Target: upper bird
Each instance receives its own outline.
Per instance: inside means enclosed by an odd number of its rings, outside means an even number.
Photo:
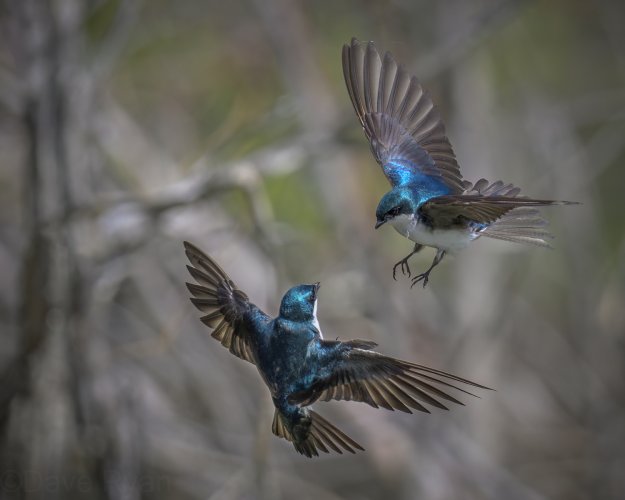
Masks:
[[[414,250],[392,268],[394,279],[398,265],[410,277],[408,259],[425,246],[436,247],[437,253],[429,269],[413,278],[411,287],[422,280],[425,288],[432,269],[441,262],[446,253],[453,253],[465,247],[472,241],[481,236],[548,247],[547,239],[552,237],[544,227],[548,224],[540,215],[537,206],[567,204],[572,202],[533,199],[519,196],[520,189],[500,181],[491,183],[482,178],[474,184],[463,179],[457,161],[438,111],[416,77],[410,76],[402,66],[397,64],[390,53],[386,52],[382,59],[373,42],[364,44],[353,38],[351,43],[343,46],[342,58],[344,78],[352,102],[374,155],[392,186],[391,190],[382,197],[376,211],[376,229],[388,221],[401,234],[415,242]]]
[[[275,435],[291,441],[298,452],[309,457],[318,456],[318,452],[364,450],[361,446],[318,414],[307,407],[317,400],[350,400],[364,402],[372,406],[411,413],[410,408],[429,413],[425,404],[447,409],[439,400],[463,404],[444,390],[454,389],[469,394],[460,384],[488,389],[483,386],[445,372],[385,356],[372,350],[377,344],[366,340],[337,341],[323,339],[316,314],[319,283],[298,285],[292,288],[283,296],[278,317],[271,318],[251,302],[248,298],[213,260],[192,244],[184,242],[186,254],[192,265],[186,267],[197,283],[187,283],[192,303],[205,314],[200,320],[213,330],[212,335],[234,355],[255,365],[270,391],[275,408],[272,430]]]

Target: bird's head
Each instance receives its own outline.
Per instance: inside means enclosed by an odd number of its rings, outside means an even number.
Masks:
[[[376,210],[376,229],[400,215],[411,215],[415,213],[419,205],[414,198],[413,194],[409,188],[395,188],[384,195],[381,199]]]
[[[280,309],[280,316],[291,321],[308,321],[313,320],[316,316],[316,309],[317,295],[320,283],[304,284],[295,286],[288,290],[282,299]]]

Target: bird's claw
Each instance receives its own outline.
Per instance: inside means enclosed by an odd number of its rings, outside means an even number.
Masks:
[[[429,270],[428,272],[422,273],[412,279],[412,283],[410,287],[412,289],[415,285],[421,281],[423,281],[423,288],[425,288],[428,283],[429,279]]]
[[[411,275],[411,271],[408,262],[408,260],[410,256],[408,256],[395,264],[393,267],[393,279],[397,282],[396,273],[397,268],[401,266],[401,270],[403,275],[408,275],[409,278]]]

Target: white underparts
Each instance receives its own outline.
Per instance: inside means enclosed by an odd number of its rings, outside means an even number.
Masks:
[[[466,247],[473,240],[479,237],[479,233],[475,233],[468,228],[464,229],[433,229],[419,221],[414,215],[399,215],[391,220],[390,223],[398,232],[407,238],[419,244],[444,250],[449,253],[453,253]]]

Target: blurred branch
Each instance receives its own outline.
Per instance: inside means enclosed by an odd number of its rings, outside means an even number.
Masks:
[[[424,80],[431,79],[455,65],[478,45],[514,18],[520,8],[528,4],[529,0],[497,0],[490,2],[476,15],[467,18],[463,17],[463,23],[453,23],[454,32],[450,34],[445,26],[446,31],[439,39],[439,43],[420,57],[413,67],[419,68],[419,79]],[[455,7],[448,4],[440,4],[441,8],[450,10]]]
[[[20,87],[19,81],[8,71],[4,68],[0,67],[0,101],[5,108],[15,115],[20,115],[22,111],[21,107],[23,103],[23,91]]]
[[[256,9],[278,59],[279,70],[291,97],[298,105],[298,113],[300,117],[300,124],[311,142],[327,142],[332,139],[336,126],[337,108],[327,82],[322,76],[317,63],[317,56],[314,50],[313,37],[305,17],[300,3],[287,0],[255,0]]]
[[[245,198],[255,230],[268,253],[276,245],[275,236],[269,232],[274,220],[271,206],[264,189],[264,176],[283,174],[302,168],[308,160],[311,146],[300,136],[280,145],[273,145],[251,154],[247,157],[216,168],[208,154],[203,155],[188,168],[190,174],[170,184],[157,177],[146,181],[136,178],[137,187],[110,195],[88,200],[63,213],[62,217],[48,220],[47,225],[55,228],[74,220],[93,219],[110,215],[122,208],[125,218],[140,217],[150,221],[152,230],[146,232],[140,237],[134,234],[131,241],[125,241],[121,234],[116,242],[98,258],[100,262],[108,260],[139,248],[148,240],[153,232],[155,221],[166,212],[205,201],[221,193],[232,191],[241,192]],[[111,158],[114,164],[134,166],[138,161],[151,163],[157,171],[172,172],[181,170],[157,144],[150,140],[144,132],[116,102],[109,98],[105,109],[98,113],[97,137],[104,154]]]
[[[103,39],[98,42],[98,46],[92,59],[91,72],[90,76],[92,80],[97,82],[104,78],[114,67],[127,43],[133,28],[136,24],[141,6],[143,0],[117,0],[115,14],[112,22]]]
[[[596,6],[599,12],[599,17],[601,21],[609,43],[616,66],[621,76],[621,80],[625,80],[625,35],[623,32],[621,21],[625,13],[622,3],[618,2],[608,1],[603,0],[596,3]]]
[[[10,47],[17,74],[24,80],[23,105],[15,108],[23,110],[24,133],[29,152],[26,162],[23,198],[27,237],[27,248],[22,259],[19,351],[5,368],[0,396],[1,432],[5,436],[11,402],[19,395],[25,395],[30,387],[35,354],[44,359],[51,354],[41,348],[53,332],[59,334],[65,344],[65,359],[71,374],[67,388],[79,433],[85,433],[86,415],[100,413],[93,409],[111,404],[115,398],[103,400],[83,389],[91,377],[82,335],[85,325],[85,284],[74,248],[72,229],[63,216],[74,211],[74,193],[71,185],[85,172],[72,167],[71,148],[77,153],[83,146],[83,136],[74,129],[72,107],[77,108],[82,89],[91,86],[88,75],[79,71],[84,47],[81,26],[83,4],[77,0],[63,2],[62,6],[50,0],[10,1],[11,16],[8,21]],[[137,498],[134,459],[129,452],[133,440],[121,439],[115,424],[121,426],[124,421],[109,413],[109,418],[101,420],[103,427],[109,426],[107,437],[110,441],[107,457],[85,455],[86,463],[99,490],[110,497]],[[49,470],[57,475],[63,471],[64,463],[45,464],[41,454],[26,439],[17,442],[24,456],[19,458],[35,470]],[[66,444],[61,441],[53,456],[64,457]],[[54,322],[48,320],[48,312],[54,306]],[[26,484],[19,484],[23,495],[28,496]],[[14,464],[12,471],[22,470],[19,464]],[[56,225],[47,224],[51,220],[58,220]],[[53,378],[58,375],[53,373],[46,376]],[[39,449],[46,449],[41,442]]]
[[[18,321],[20,329],[18,353],[3,370],[0,397],[0,439],[4,438],[9,415],[9,407],[14,397],[28,392],[30,385],[31,360],[41,347],[48,333],[47,316],[50,307],[49,286],[51,260],[50,243],[43,232],[43,221],[46,211],[43,201],[49,194],[50,187],[42,172],[47,151],[44,134],[51,121],[50,110],[55,96],[50,94],[45,86],[31,81],[30,94],[26,96],[26,105],[22,107],[22,122],[28,147],[25,162],[23,186],[23,210],[25,223],[26,243],[21,262],[19,313]],[[29,1],[19,2],[10,2],[16,16],[8,20],[9,46],[15,58],[23,52],[29,56],[19,62],[24,65],[23,72],[30,77],[39,74],[49,77],[52,71],[41,53],[51,34],[43,28],[50,14],[45,5],[36,5]]]
[[[115,196],[113,200],[105,200],[78,207],[72,213],[73,217],[81,217],[95,218],[123,206],[126,217],[134,212],[153,221],[168,211],[202,202],[219,194],[231,191],[240,191],[247,200],[250,215],[257,233],[268,251],[275,243],[275,237],[268,231],[273,225],[273,216],[271,204],[264,189],[263,175],[297,169],[305,164],[307,157],[306,147],[296,141],[283,146],[270,147],[247,158],[216,169],[209,165],[208,156],[203,156],[190,168],[193,173],[177,182],[149,195],[141,195],[126,193]],[[99,256],[99,261],[105,261],[129,250],[138,248],[150,238],[150,233],[146,233],[143,238],[134,238],[131,245],[122,240],[104,255]]]

